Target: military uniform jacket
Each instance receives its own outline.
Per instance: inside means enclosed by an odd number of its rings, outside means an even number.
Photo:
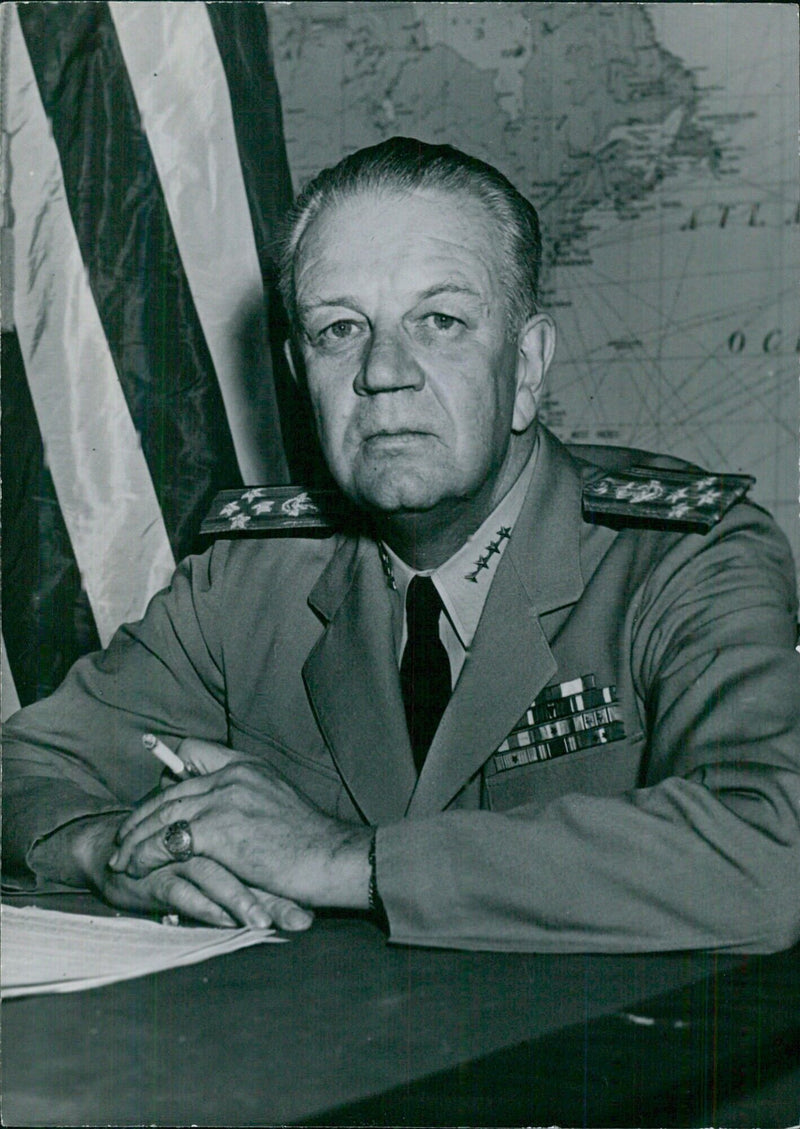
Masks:
[[[174,747],[187,735],[218,741],[268,763],[325,811],[340,819],[377,825],[377,877],[394,941],[431,945],[550,951],[633,951],[703,947],[762,952],[791,945],[800,935],[800,657],[795,651],[796,598],[791,553],[770,517],[750,503],[737,504],[705,535],[665,529],[615,528],[583,520],[582,487],[604,472],[542,431],[538,460],[526,501],[494,578],[472,646],[419,778],[415,774],[401,699],[387,582],[374,541],[363,535],[218,541],[208,553],[182,562],[169,589],[155,597],[141,623],[122,627],[105,653],[81,659],[54,696],[23,711],[8,725],[5,767],[5,860],[24,871],[36,842],[72,818],[130,807],[156,784],[160,766],[141,749],[141,733],[152,729]],[[617,451],[604,461],[623,465],[630,456]]]

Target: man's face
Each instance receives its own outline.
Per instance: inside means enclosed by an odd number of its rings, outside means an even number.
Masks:
[[[491,489],[506,460],[517,388],[517,343],[508,334],[497,228],[481,204],[467,196],[420,190],[410,194],[360,194],[320,214],[301,239],[295,275],[302,353],[322,448],[331,471],[344,492],[357,503],[387,513],[441,509]]]

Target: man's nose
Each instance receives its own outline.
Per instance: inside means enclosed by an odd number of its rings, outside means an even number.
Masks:
[[[405,389],[420,390],[425,383],[424,373],[401,334],[394,332],[375,332],[365,353],[354,383],[354,389],[359,396]]]

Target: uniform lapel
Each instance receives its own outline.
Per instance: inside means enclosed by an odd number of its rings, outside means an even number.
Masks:
[[[329,624],[306,661],[303,672],[307,691],[320,729],[354,800],[369,823],[388,822],[402,818],[416,780],[400,690],[387,586],[375,545],[363,538],[357,546],[349,540],[342,543],[308,599]]]
[[[435,737],[406,813],[416,818],[442,810],[483,765],[555,672],[556,664],[539,621],[539,615],[576,602],[584,589],[580,555],[581,524],[581,481],[579,467],[553,436],[542,429],[537,465],[530,488],[507,549],[497,569],[469,655]]]

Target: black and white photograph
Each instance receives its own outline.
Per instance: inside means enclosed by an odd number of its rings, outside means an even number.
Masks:
[[[2,417],[2,1125],[7,1126],[528,1126],[717,1129],[800,1128],[800,89],[800,19],[796,4],[315,0],[10,0],[0,6]]]

